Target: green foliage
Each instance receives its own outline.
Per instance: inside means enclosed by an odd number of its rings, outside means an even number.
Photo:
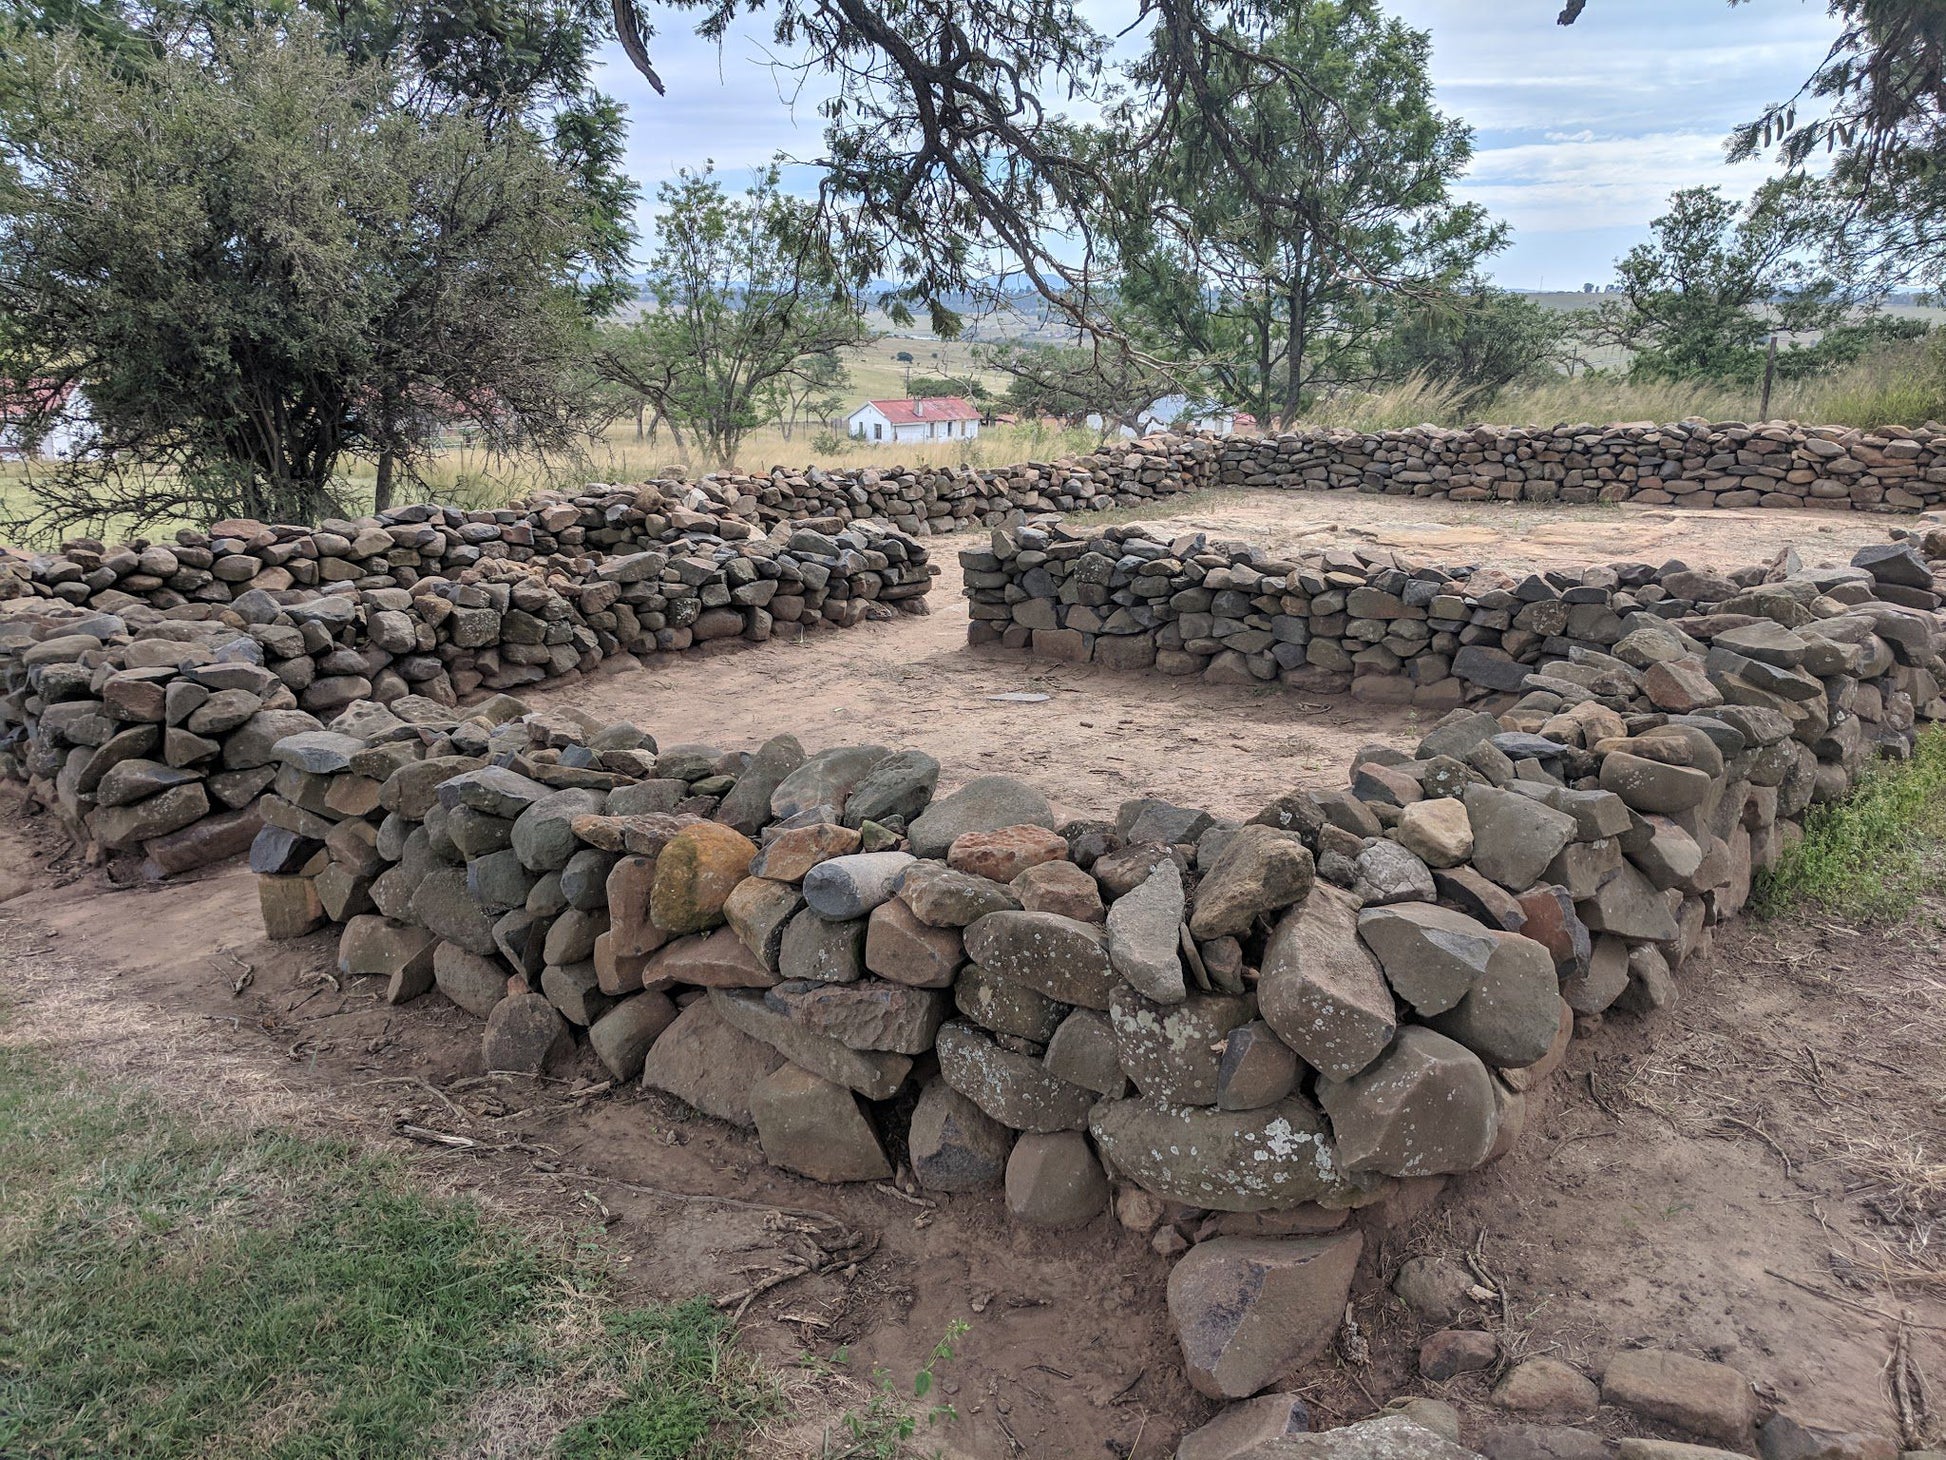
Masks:
[[[185,1460],[208,1455],[416,1460],[465,1435],[468,1405],[482,1391],[534,1389],[537,1409],[559,1405],[568,1376],[601,1396],[603,1408],[562,1435],[562,1455],[732,1456],[737,1438],[775,1405],[774,1391],[731,1346],[726,1322],[703,1302],[620,1312],[599,1298],[605,1278],[591,1254],[562,1239],[539,1240],[488,1218],[470,1201],[424,1196],[398,1162],[364,1154],[349,1144],[182,1115],[139,1093],[68,1077],[36,1054],[0,1044],[0,1267],[8,1276],[0,1311],[0,1453],[51,1460],[112,1455],[121,1460]],[[559,1319],[563,1299],[606,1314],[589,1332]]]
[[[1386,16],[1372,0],[1324,0],[1269,12],[1247,11],[1223,31],[1184,95],[1166,108],[1180,114],[1165,146],[1122,153],[1120,138],[1148,136],[1162,117],[1135,100],[1116,113],[1100,144],[1117,202],[1122,302],[1139,325],[1138,338],[1152,356],[1195,365],[1211,393],[1265,421],[1291,421],[1323,390],[1370,384],[1378,376],[1373,351],[1406,301],[1441,297],[1459,286],[1505,238],[1477,206],[1455,202],[1449,193],[1471,158],[1471,132],[1433,105],[1428,36]],[[1146,80],[1172,73],[1179,64],[1171,38],[1159,32],[1135,76]]]
[[[951,397],[962,397],[972,400],[984,398],[988,393],[983,383],[971,377],[955,377],[914,375],[906,385],[909,398],[920,399]]]
[[[1922,895],[1946,887],[1946,732],[1935,728],[1922,736],[1910,762],[1873,767],[1843,802],[1813,807],[1805,818],[1803,840],[1790,848],[1758,879],[1752,904],[1762,915],[1774,915],[1807,905],[1833,915],[1869,922],[1893,921],[1909,912]]]
[[[494,132],[516,124],[541,142],[574,189],[586,221],[577,281],[593,310],[605,311],[629,296],[624,274],[633,240],[630,214],[637,194],[623,170],[624,118],[618,106],[592,86],[589,73],[613,16],[605,0],[195,0],[0,0],[0,34],[77,35],[108,58],[126,76],[139,76],[172,54],[209,57],[240,30],[284,27],[299,18],[351,68],[379,67],[394,81],[389,105],[425,119],[464,113]]]
[[[900,1460],[909,1453],[908,1445],[924,1423],[928,1427],[957,1420],[957,1411],[950,1403],[925,1406],[916,1413],[912,1401],[925,1401],[934,1389],[938,1369],[955,1356],[954,1344],[971,1329],[965,1320],[953,1320],[914,1378],[910,1400],[895,1388],[884,1370],[874,1370],[872,1392],[864,1407],[847,1412],[842,1421],[846,1434],[840,1438],[827,1435],[820,1460]]]
[[[411,79],[378,63],[349,62],[316,21],[298,15],[285,26],[209,31],[199,45],[162,50],[138,67],[70,32],[18,36],[0,73],[0,378],[48,380],[82,387],[93,446],[74,462],[37,482],[33,510],[12,530],[40,536],[92,526],[240,515],[310,521],[335,509],[334,482],[345,458],[377,461],[381,483],[419,463],[447,430],[464,428],[490,449],[558,445],[572,438],[573,410],[563,388],[585,332],[576,279],[588,260],[588,203],[545,146],[521,125],[459,111],[424,117],[409,102]]]
[[[775,166],[760,173],[741,199],[731,199],[710,170],[682,173],[658,190],[657,247],[645,275],[653,307],[632,323],[603,328],[597,356],[604,375],[647,400],[681,445],[686,432],[713,463],[733,464],[743,437],[777,413],[779,401],[793,391],[828,392],[841,376],[839,354],[866,339],[861,308],[847,286],[840,241],[823,227],[815,207],[784,195]]]
[[[1374,347],[1376,375],[1389,380],[1419,379],[1448,397],[1453,409],[1463,415],[1485,410],[1503,390],[1516,383],[1532,383],[1549,376],[1566,345],[1570,321],[1564,313],[1476,280],[1464,292],[1401,304],[1395,328]]]
[[[1688,188],[1672,195],[1668,211],[1651,222],[1652,239],[1632,249],[1616,266],[1624,294],[1583,318],[1595,341],[1623,345],[1634,352],[1632,372],[1640,378],[1753,380],[1762,374],[1766,337],[1773,331],[1829,330],[1842,323],[1849,301],[1835,280],[1820,270],[1813,258],[1825,223],[1815,186],[1800,179],[1770,183],[1744,208],[1715,188]],[[1804,353],[1805,374],[1837,362],[1835,350],[1830,358]]]

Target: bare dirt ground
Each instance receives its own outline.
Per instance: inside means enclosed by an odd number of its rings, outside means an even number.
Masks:
[[[1846,564],[1859,546],[1884,541],[1898,517],[1844,511],[1696,510],[1628,505],[1578,506],[1508,503],[1456,503],[1434,499],[1404,499],[1351,492],[1282,494],[1224,491],[1179,499],[1172,514],[1159,520],[1126,511],[1112,514],[1111,521],[1159,521],[1173,530],[1201,529],[1220,536],[1257,542],[1278,553],[1351,541],[1383,545],[1448,567],[1482,562],[1504,567],[1546,568],[1625,560],[1659,564],[1676,557],[1692,565],[1726,569],[1768,562],[1784,544],[1796,545],[1808,565]]]
[[[827,1267],[753,1298],[742,1318],[748,1340],[793,1375],[799,1420],[770,1438],[771,1453],[808,1455],[880,1365],[902,1390],[953,1321],[971,1324],[940,1384],[961,1418],[936,1436],[951,1455],[1161,1457],[1212,1408],[1186,1386],[1162,1306],[1168,1263],[1107,1216],[1072,1234],[1015,1228],[996,1194],[921,1205],[884,1187],[824,1188],[766,1167],[753,1139],[641,1090],[608,1090],[590,1057],[563,1082],[481,1075],[478,1023],[437,996],[388,1008],[374,979],[334,984],[332,934],[276,945],[262,940],[250,875],[235,866],[157,888],[118,885],[106,871],[75,866],[41,823],[12,815],[0,833],[0,1039],[44,1044],[84,1068],[143,1082],[175,1099],[357,1136],[413,1153],[431,1180],[524,1216],[602,1228],[641,1296],[733,1295],[794,1264]],[[1820,921],[1736,926],[1719,938],[1715,973],[1689,981],[1679,1008],[1647,1021],[1620,1019],[1572,1048],[1565,1071],[1529,1104],[1526,1136],[1502,1164],[1459,1180],[1431,1211],[1392,1230],[1369,1223],[1378,1279],[1355,1293],[1354,1314],[1373,1352],[1357,1367],[1325,1357],[1301,1381],[1321,1425],[1363,1416],[1393,1394],[1434,1392],[1461,1405],[1471,1437],[1495,1417],[1478,1378],[1432,1387],[1415,1376],[1416,1325],[1382,1285],[1409,1254],[1472,1258],[1504,1296],[1477,1315],[1516,1354],[1556,1353],[1595,1372],[1616,1348],[1649,1342],[1735,1362],[1800,1418],[1897,1432],[1887,1366],[1900,1339],[1946,1403],[1946,1038],[1945,903],[1887,935]],[[1073,810],[1101,812],[1143,791],[1244,813],[1297,782],[1340,779],[1358,743],[1417,736],[1411,721],[1353,706],[966,652],[953,542],[942,539],[936,613],[604,678],[533,698],[631,718],[663,739],[747,746],[787,729],[811,747],[869,738],[938,754],[947,785],[989,769],[1023,774]],[[1644,557],[1654,514],[1589,513],[1586,542],[1537,544],[1534,532],[1583,526],[1556,509],[1527,529],[1509,509],[1448,509],[1458,530],[1485,511],[1515,550]],[[1679,515],[1723,565],[1766,556],[1812,521],[1805,513]],[[1831,557],[1883,536],[1884,522],[1841,516]],[[1214,530],[1299,530],[1290,511],[1259,524],[1254,498]],[[1337,497],[1293,504],[1348,524],[1353,511],[1399,504]],[[1042,704],[996,704],[991,694],[1048,692]],[[1626,1417],[1604,1410],[1603,1430],[1625,1433]],[[1681,555],[1710,562],[1695,538]]]

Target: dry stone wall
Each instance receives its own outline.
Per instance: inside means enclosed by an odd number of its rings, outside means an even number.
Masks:
[[[112,550],[72,545],[60,556],[21,560],[0,620],[0,770],[27,781],[30,795],[57,814],[77,842],[99,853],[143,851],[151,875],[166,876],[243,850],[266,814],[277,815],[270,741],[350,709],[390,704],[410,720],[446,720],[462,696],[532,684],[569,682],[597,665],[861,623],[868,615],[923,611],[932,573],[924,546],[879,524],[817,519],[768,526],[654,502],[634,491],[542,506],[512,522],[457,522],[437,509],[405,509],[400,520],[299,529],[224,522],[207,534],[182,532],[173,546],[141,542]]]
[[[749,751],[679,743],[500,696],[470,709],[364,703],[267,747],[274,780],[251,852],[267,932],[283,938],[337,925],[340,971],[382,978],[394,1003],[440,995],[481,1017],[484,1067],[542,1072],[587,1045],[618,1083],[636,1081],[753,1132],[771,1164],[824,1182],[908,1180],[937,1195],[997,1187],[1016,1221],[1060,1229],[1114,1213],[1175,1260],[1166,1300],[1191,1381],[1208,1396],[1236,1400],[1272,1389],[1333,1341],[1362,1258],[1366,1219],[1499,1158],[1520,1138],[1527,1099],[1561,1063],[1576,1029],[1669,1004],[1813,803],[1840,798],[1874,754],[1908,754],[1920,720],[1938,717],[1946,620],[1912,599],[1914,552],[1901,546],[1833,578],[1778,565],[1701,593],[1538,579],[1488,614],[1543,602],[1593,611],[1603,632],[1498,628],[1498,682],[1475,681],[1411,752],[1365,750],[1342,790],[1292,790],[1244,822],[1158,799],[1129,801],[1110,819],[1060,822],[1040,791],[999,775],[938,795],[938,764],[921,751],[849,744],[810,754],[788,735]],[[1464,598],[1457,576],[1410,579]],[[1506,645],[1508,632],[1530,633],[1525,664]]]
[[[1860,549],[1849,568],[1806,569],[1788,548],[1772,564],[1724,573],[1680,564],[1617,563],[1535,573],[1446,568],[1385,548],[1351,544],[1284,557],[1198,532],[1165,538],[1140,525],[1091,530],[1081,521],[1041,520],[993,530],[988,546],[960,551],[971,617],[969,640],[1076,662],[1240,685],[1269,684],[1439,710],[1523,688],[1538,671],[1549,689],[1570,688],[1620,657],[1645,676],[1640,690],[1655,710],[1682,713],[1749,692],[1770,693],[1771,677],[1748,649],[1776,627],[1818,636],[1869,631],[1880,640],[1922,643],[1939,602],[1927,552],[1946,554],[1946,527],[1930,523],[1906,539]],[[1701,670],[1653,662],[1638,630],[1648,630],[1665,660],[1707,655]],[[1932,693],[1917,673],[1907,693],[1924,704]]]
[[[720,475],[706,480],[714,491],[735,495],[761,518],[804,513],[878,517],[915,536],[1001,525],[1012,511],[1069,513],[1163,501],[1184,492],[1218,487],[1286,491],[1338,490],[1461,501],[1632,502],[1644,505],[1916,512],[1946,504],[1946,426],[1851,428],[1691,420],[1668,424],[1568,425],[1552,428],[1477,427],[1457,431],[1429,426],[1380,432],[1321,429],[1225,438],[1166,435],[1106,444],[1092,453],[998,467],[867,467]]]

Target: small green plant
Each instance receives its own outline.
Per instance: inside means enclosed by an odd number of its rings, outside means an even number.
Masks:
[[[959,1417],[951,1403],[934,1404],[915,1411],[913,1401],[924,1402],[933,1391],[938,1367],[955,1357],[954,1343],[971,1329],[964,1320],[953,1320],[914,1378],[910,1401],[891,1382],[888,1372],[874,1368],[872,1393],[863,1407],[846,1412],[842,1420],[844,1436],[826,1435],[821,1460],[897,1460],[908,1453],[907,1444],[917,1434],[922,1420],[927,1427],[954,1421]],[[848,1355],[842,1348],[834,1358],[842,1363]]]
[[[826,429],[820,431],[813,436],[811,443],[812,450],[820,456],[831,456],[847,454],[853,444],[850,438],[842,436],[831,430]]]
[[[1946,731],[1936,728],[1921,736],[1910,761],[1873,768],[1839,803],[1813,807],[1805,819],[1803,838],[1758,879],[1752,904],[1760,914],[1768,917],[1804,904],[1859,921],[1888,921],[1907,914],[1925,893],[1946,887]]]

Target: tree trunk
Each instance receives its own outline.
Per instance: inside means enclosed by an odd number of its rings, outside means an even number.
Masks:
[[[374,512],[383,512],[391,508],[394,488],[395,454],[391,447],[382,448],[377,461],[374,495]]]
[[[645,438],[645,424],[646,402],[638,401],[635,411],[635,439],[641,443]]]

